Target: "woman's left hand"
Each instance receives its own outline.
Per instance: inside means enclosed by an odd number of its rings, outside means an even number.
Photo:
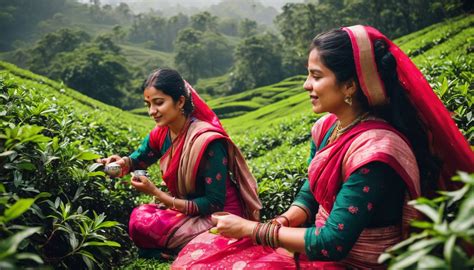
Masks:
[[[248,220],[232,214],[228,213],[224,214],[220,214],[216,213],[216,214],[211,215],[212,221],[215,226],[216,226],[218,233],[226,237],[239,239],[243,237],[250,237],[255,226],[256,222]]]
[[[157,194],[160,190],[153,184],[148,177],[144,176],[133,176],[131,180],[131,183],[134,188],[141,192],[149,195],[156,196]]]

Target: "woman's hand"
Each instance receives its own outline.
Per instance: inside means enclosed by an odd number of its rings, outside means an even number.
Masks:
[[[211,215],[212,221],[215,226],[216,226],[218,233],[226,237],[239,239],[245,237],[250,237],[252,233],[254,227],[256,226],[257,222],[251,221],[229,213],[223,212],[218,212]]]
[[[115,162],[120,165],[125,165],[125,161],[118,155],[111,155],[110,157],[98,159],[97,158],[96,162],[101,163],[105,165],[109,164],[110,163]]]
[[[150,179],[145,176],[133,176],[131,180],[131,183],[134,188],[143,193],[157,197],[159,197],[160,192],[162,192],[162,191],[158,189]]]
[[[121,157],[118,155],[111,155],[110,157],[99,159],[96,160],[97,163],[101,163],[105,165],[112,163],[115,163],[121,166],[121,171],[119,175],[113,177],[122,177],[130,172],[131,161],[129,157]]]

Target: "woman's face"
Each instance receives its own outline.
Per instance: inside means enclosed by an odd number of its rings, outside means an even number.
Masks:
[[[144,90],[144,101],[148,108],[148,113],[155,121],[158,126],[167,126],[171,124],[176,121],[180,117],[184,117],[180,109],[184,106],[184,97],[181,97],[178,101],[174,101],[171,96],[167,95],[162,91],[155,88],[151,86]]]
[[[334,73],[324,65],[320,58],[319,53],[317,49],[313,49],[310,53],[308,59],[308,75],[306,80],[303,85],[304,89],[308,91],[310,96],[313,111],[316,113],[330,112],[331,113],[337,114],[348,108],[348,104],[345,103],[344,100],[347,90],[346,84],[338,82]]]

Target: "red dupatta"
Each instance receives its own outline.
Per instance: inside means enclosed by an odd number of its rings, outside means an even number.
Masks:
[[[195,189],[197,171],[205,150],[209,143],[217,139],[222,139],[226,141],[228,156],[228,167],[240,193],[245,209],[246,217],[255,220],[259,220],[259,211],[261,208],[261,203],[258,197],[256,180],[250,172],[242,154],[231,140],[215,114],[200,97],[190,84],[185,81],[186,88],[190,93],[191,98],[194,105],[194,109],[184,127],[173,143],[173,147],[170,147],[166,153],[160,158],[160,166],[163,173],[162,177],[171,194],[180,198],[184,198],[188,194],[193,193]],[[159,150],[163,144],[168,132],[168,126],[154,128],[150,134],[150,146],[155,149]],[[171,152],[174,148],[174,151],[171,157]]]
[[[178,195],[178,173],[177,175],[182,152],[189,127],[193,118],[206,122],[212,125],[214,130],[226,136],[228,136],[221,124],[218,118],[215,114],[200,97],[190,84],[185,80],[185,86],[191,97],[194,106],[194,110],[189,117],[188,121],[182,131],[175,140],[172,147],[163,155],[162,160],[167,162],[162,166],[166,168],[162,177],[171,193],[175,196]],[[169,128],[166,126],[157,126],[150,132],[150,146],[155,149],[160,149],[164,142],[168,133]],[[175,149],[171,160],[167,160],[168,155],[170,155],[173,148]],[[200,157],[198,161],[200,163]]]
[[[474,154],[467,141],[458,129],[450,114],[417,67],[403,51],[390,40],[376,29],[369,26],[356,25],[342,28],[350,36],[358,78],[363,92],[368,98],[370,105],[380,105],[386,103],[387,99],[384,87],[378,74],[372,45],[375,40],[383,40],[388,45],[388,49],[396,61],[398,78],[408,97],[416,109],[421,119],[429,132],[430,144],[434,154],[442,159],[443,165],[439,182],[439,187],[443,189],[456,189],[456,184],[450,180],[453,174],[458,170],[469,172],[474,172]]]
[[[350,130],[339,137],[337,141],[327,145],[318,151],[310,164],[308,172],[311,191],[312,191],[318,203],[322,205],[327,212],[331,211],[337,194],[341,186],[355,170],[366,164],[375,161],[380,161],[386,163],[391,167],[401,176],[407,187],[410,196],[413,198],[420,196],[420,192],[418,171],[415,158],[406,139],[396,130],[387,123],[381,120],[371,119],[360,123]],[[312,132],[313,138],[317,139],[316,144],[320,145],[322,139],[332,125],[337,119],[335,115],[330,115],[317,122]]]

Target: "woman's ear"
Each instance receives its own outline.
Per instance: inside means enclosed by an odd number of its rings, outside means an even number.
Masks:
[[[344,87],[343,91],[345,96],[354,96],[357,90],[357,82],[356,84],[355,80],[352,79],[348,81],[344,84]]]
[[[177,104],[179,108],[179,109],[183,109],[184,107],[184,106],[186,99],[184,96],[180,96],[178,102],[177,100]]]

